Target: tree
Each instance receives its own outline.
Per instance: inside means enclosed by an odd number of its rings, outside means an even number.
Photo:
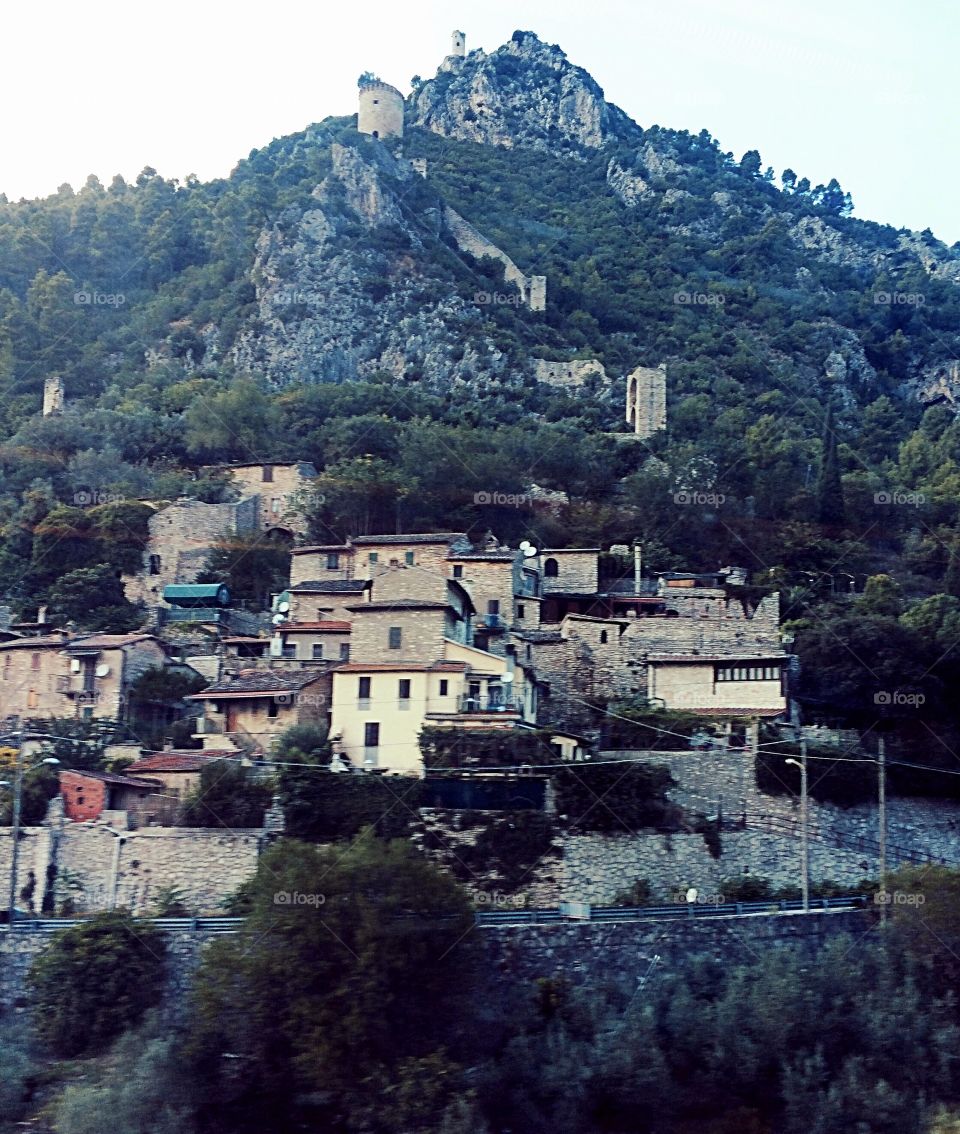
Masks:
[[[902,587],[887,573],[868,577],[865,583],[863,594],[858,597],[856,604],[857,609],[866,613],[884,617],[897,618],[903,612],[903,602]]]
[[[191,1016],[193,1023],[192,1057],[207,1086],[210,1112],[222,1115],[229,1130],[282,1129],[298,1111],[313,1129],[391,1130],[391,1115],[371,1109],[368,1101],[408,1075],[411,1060],[439,1060],[430,1077],[444,1071],[452,1094],[463,1084],[444,1054],[460,1033],[469,1000],[471,908],[457,884],[429,864],[409,843],[361,836],[346,848],[320,848],[286,839],[264,853],[249,889],[251,911],[237,937],[212,944],[200,968]]]
[[[832,404],[828,408],[823,431],[821,457],[815,492],[817,519],[820,523],[829,528],[839,528],[845,525],[845,511]]]
[[[270,783],[253,780],[248,769],[229,759],[220,759],[204,766],[201,771],[199,786],[185,800],[181,822],[183,826],[236,829],[262,828],[264,815],[272,800],[272,788]]]
[[[224,583],[229,589],[233,601],[246,604],[256,610],[268,610],[272,595],[283,590],[287,585],[290,569],[290,547],[288,541],[269,538],[262,535],[232,537],[224,541],[212,552],[198,581]]]
[[[76,569],[66,574],[48,589],[47,596],[52,610],[61,623],[72,621],[81,629],[120,632],[136,629],[140,624],[142,616],[138,608],[128,601],[116,572],[109,564],[101,563],[93,567]]]
[[[61,932],[33,964],[29,976],[37,1033],[56,1057],[67,1058],[98,1052],[160,1002],[164,986],[165,942],[162,934],[147,923],[135,922],[128,912],[99,913],[84,923]]]

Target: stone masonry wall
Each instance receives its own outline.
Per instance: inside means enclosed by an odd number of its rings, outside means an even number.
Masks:
[[[847,936],[855,939],[868,932],[872,923],[867,913],[839,911],[821,914],[664,922],[610,923],[568,923],[547,926],[509,925],[478,929],[478,940],[490,983],[528,984],[539,979],[561,977],[578,986],[637,988],[655,965],[670,971],[690,955],[713,955],[727,963],[749,962],[773,947],[817,953],[831,939]],[[54,934],[21,930],[12,935],[0,932],[0,1008],[27,1009],[26,976],[35,959],[54,941]],[[167,976],[165,1008],[172,1016],[182,1012],[198,965],[216,934],[191,930],[166,930]]]
[[[767,878],[779,885],[799,885],[801,840],[799,798],[765,795],[756,788],[752,754],[720,750],[704,752],[604,754],[607,758],[629,756],[669,767],[680,786],[669,795],[690,810],[711,816],[722,813],[721,856],[714,859],[700,834],[572,835],[563,840],[560,899],[607,904],[639,878],[648,878],[658,896],[667,897],[693,884],[705,895],[722,893],[721,879],[748,874]],[[850,885],[877,875],[878,817],[874,803],[845,808],[810,800],[809,815],[810,874],[814,884],[823,878]],[[905,850],[960,864],[960,805],[943,801],[896,798],[888,799],[887,859],[891,870],[906,861]],[[849,845],[863,839],[863,846]]]

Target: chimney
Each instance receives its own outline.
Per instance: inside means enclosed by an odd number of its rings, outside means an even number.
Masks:
[[[41,605],[38,609],[37,620],[38,624],[46,624],[48,607],[47,605]]]
[[[634,546],[634,593],[637,597],[641,594],[642,578],[642,545],[637,542]]]

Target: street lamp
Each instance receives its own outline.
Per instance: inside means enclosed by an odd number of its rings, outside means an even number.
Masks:
[[[12,840],[9,891],[9,928],[13,928],[16,917],[16,901],[19,842],[24,766],[24,758],[23,743],[24,739],[68,739],[40,733],[18,733],[0,740],[17,739],[17,751],[15,773],[13,784],[12,820],[11,825]],[[44,765],[51,766],[60,764],[59,758],[47,757],[37,762],[37,766]],[[10,781],[0,781],[6,788],[11,786]]]
[[[806,740],[801,740],[801,761],[788,757],[784,763],[799,767],[801,774],[801,874],[802,906],[804,914],[809,912],[809,853],[808,830],[808,788],[807,749]]]

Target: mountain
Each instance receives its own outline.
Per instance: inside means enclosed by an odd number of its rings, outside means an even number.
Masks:
[[[777,179],[753,150],[736,160],[709,135],[640,125],[606,100],[597,81],[531,32],[518,32],[497,51],[444,59],[435,77],[413,83],[402,143],[360,135],[354,118],[330,118],[251,153],[225,180],[172,182],[146,168],[134,184],[89,182],[41,201],[0,202],[0,407],[6,437],[0,486],[6,555],[17,563],[30,556],[29,526],[83,488],[130,497],[223,491],[195,470],[211,461],[304,458],[349,479],[353,493],[379,493],[375,507],[329,505],[317,524],[338,533],[356,524],[492,525],[553,540],[646,540],[663,566],[740,558],[761,578],[782,567],[789,579],[842,561],[853,574],[896,567],[920,593],[940,585],[956,538],[957,430],[953,411],[960,392],[960,253],[932,237],[858,220],[838,183],[815,186],[788,169]],[[635,367],[666,365],[668,427],[643,443],[631,441],[623,420],[626,377]],[[821,552],[808,551],[820,509],[815,490],[827,403],[833,407],[846,502],[846,529],[820,532]],[[527,491],[551,491],[558,507],[521,515],[474,506],[475,490]],[[38,418],[43,380],[53,374],[64,378],[68,410],[57,417]],[[901,491],[924,497],[913,510],[884,507],[878,497]],[[715,503],[677,511],[678,492]],[[543,277],[546,306],[533,299]]]

